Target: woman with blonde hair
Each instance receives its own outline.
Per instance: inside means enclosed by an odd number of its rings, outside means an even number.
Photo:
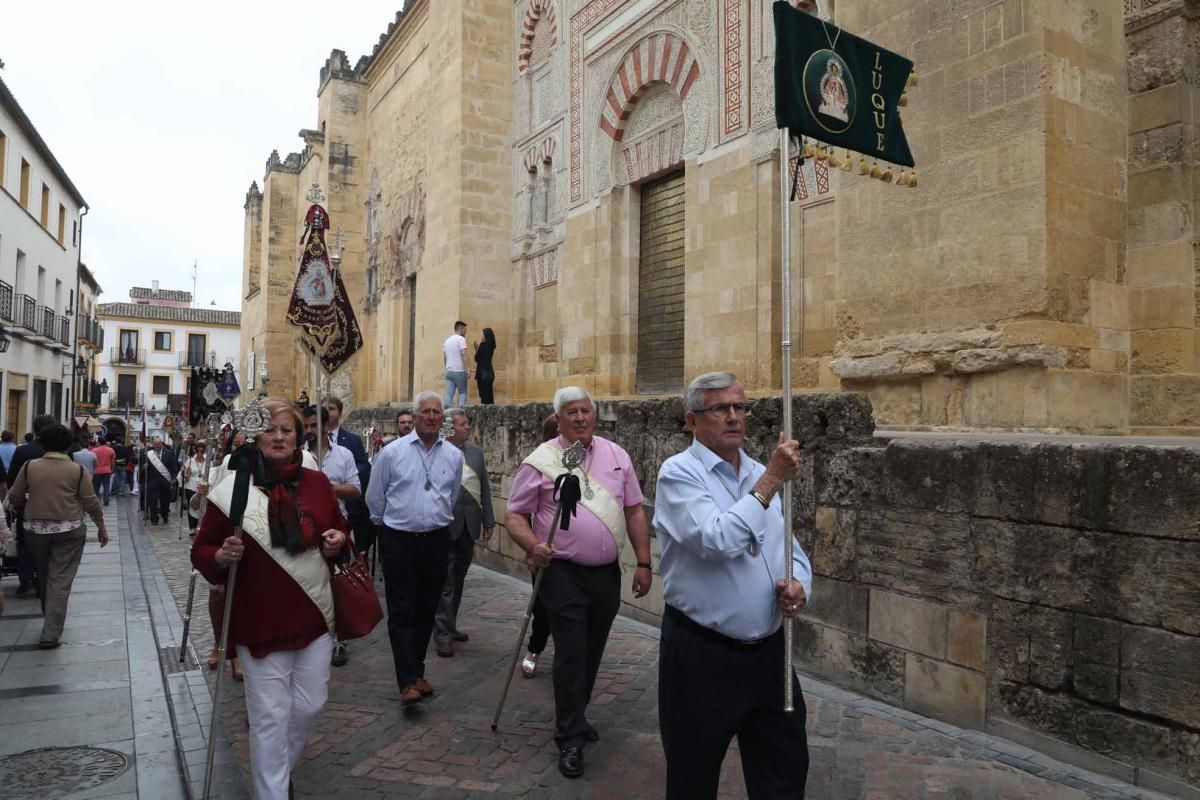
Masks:
[[[295,406],[275,397],[261,402],[271,416],[269,429],[232,455],[226,475],[207,490],[208,505],[192,550],[192,563],[212,584],[225,584],[231,564],[239,563],[228,635],[231,650],[240,658],[245,677],[245,695],[249,719],[251,771],[258,800],[285,800],[291,789],[291,774],[327,698],[332,651],[333,605],[327,560],[341,555],[348,542],[348,528],[328,478],[319,471],[302,468],[300,449],[304,424]],[[242,537],[234,536],[235,524],[242,524]]]

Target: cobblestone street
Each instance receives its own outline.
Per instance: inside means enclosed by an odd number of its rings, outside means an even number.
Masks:
[[[556,770],[549,668],[554,645],[547,650],[538,677],[529,681],[516,676],[498,734],[491,733],[490,723],[528,595],[526,584],[476,566],[469,574],[460,627],[472,637],[450,659],[430,655],[428,676],[437,691],[435,698],[406,711],[400,707],[385,626],[350,646],[350,664],[333,670],[329,704],[295,777],[299,797],[373,800],[386,797],[455,798],[662,798],[664,765],[657,727],[657,633],[654,628],[619,618],[609,641],[590,714],[602,740],[588,748],[587,773],[581,781],[567,781]],[[892,800],[1026,798],[1068,800],[1162,797],[1056,761],[1010,742],[927,719],[804,677],[812,762],[808,796],[816,800]],[[180,542],[175,524],[150,528],[148,534],[178,605],[185,605],[189,573],[186,532]],[[241,685],[226,681],[221,713],[238,762],[247,765],[246,721]],[[206,612],[207,586],[198,584],[193,628],[196,653],[203,658],[212,642]],[[726,761],[722,798],[745,797],[735,746]]]

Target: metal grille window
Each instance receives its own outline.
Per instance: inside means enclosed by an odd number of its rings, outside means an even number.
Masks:
[[[641,191],[641,229],[639,265],[636,386],[640,395],[682,391],[684,374],[684,172],[678,172],[643,185]]]

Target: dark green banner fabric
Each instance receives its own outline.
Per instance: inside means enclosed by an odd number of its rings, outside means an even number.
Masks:
[[[776,38],[775,78],[777,127],[790,129],[794,135],[801,135],[903,166],[915,166],[901,123],[898,104],[914,65],[912,61],[794,8],[784,0],[777,0],[773,7]]]

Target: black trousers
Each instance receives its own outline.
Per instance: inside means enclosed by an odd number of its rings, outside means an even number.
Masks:
[[[385,528],[380,539],[387,609],[387,623],[398,686],[402,690],[425,674],[425,656],[434,626],[434,617],[446,578],[450,545],[448,529],[442,528],[423,533],[404,532]]]
[[[190,513],[191,501],[196,492],[185,488],[183,491],[184,495],[183,500],[183,506],[187,515],[189,531],[195,531],[199,523],[199,518],[194,516]]]
[[[546,646],[550,636],[550,626],[547,612],[540,592],[535,600],[532,615],[530,637],[528,643],[528,651],[535,654],[541,654]],[[537,573],[533,572],[532,581],[536,584]]]
[[[805,726],[806,710],[798,679],[792,675],[795,710],[790,714],[783,713],[784,679],[784,638],[782,629],[756,645],[742,645],[696,623],[668,605],[662,621],[659,669],[659,712],[661,735],[667,763],[667,800],[706,800],[717,796],[722,761],[732,738],[737,736],[749,800],[803,800],[809,761]]]
[[[493,390],[495,378],[489,379],[477,379],[478,390],[481,404],[494,404],[494,395]]]
[[[12,526],[16,536],[18,557],[17,562],[19,584],[18,588],[23,589],[37,588],[36,562],[26,540],[26,534],[24,530],[22,511],[14,511]],[[0,513],[5,513],[1,509]],[[32,536],[37,534],[27,534]]]
[[[560,747],[583,746],[589,726],[585,716],[610,629],[620,605],[620,569],[616,562],[600,566],[584,566],[556,558],[546,570],[540,594],[544,601],[556,647],[552,673],[556,711],[556,741]]]
[[[170,521],[170,510],[172,502],[172,494],[171,485],[164,481],[155,481],[150,483],[146,489],[149,516],[152,523],[156,522],[160,516],[164,522]]]

